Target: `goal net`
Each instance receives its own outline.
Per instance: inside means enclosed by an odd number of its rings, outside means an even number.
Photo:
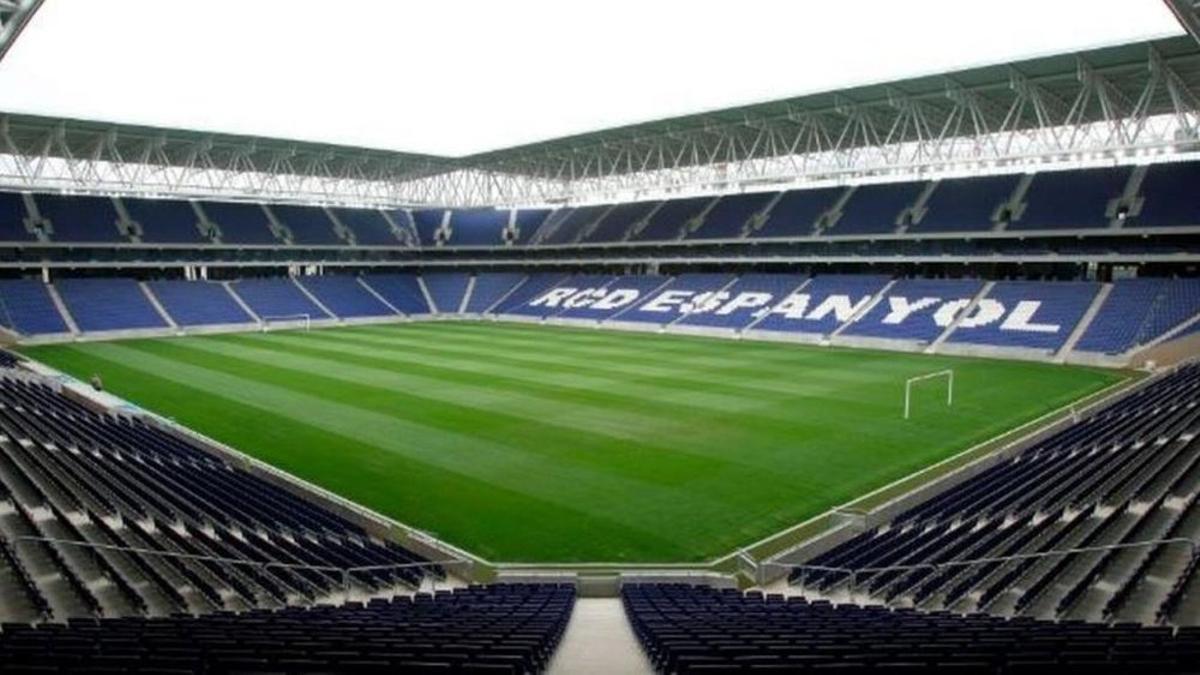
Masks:
[[[946,384],[946,406],[953,406],[954,372],[952,368],[909,378],[905,381],[904,406],[904,419],[910,419],[912,408],[912,395],[914,387],[923,383],[939,382],[944,380]]]
[[[262,332],[268,332],[274,328],[301,328],[306,331],[311,328],[311,318],[309,314],[305,313],[300,314],[263,316],[260,317],[260,327]]]

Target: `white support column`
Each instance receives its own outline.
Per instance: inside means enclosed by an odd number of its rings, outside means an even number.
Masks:
[[[476,275],[471,274],[468,279],[468,283],[457,313],[461,315],[466,313],[466,310],[472,296],[476,281]]]
[[[1104,283],[1096,294],[1085,313],[1073,330],[1070,336],[1057,353],[1054,360],[1058,363],[1064,363],[1082,337],[1086,332],[1105,303],[1113,288],[1113,283]]]
[[[356,281],[370,294],[396,314],[402,317],[406,315],[380,294],[361,277],[356,277]]]
[[[299,277],[295,276],[288,277],[292,282],[300,291],[304,295],[318,307],[323,312],[327,315],[327,318],[333,318],[340,321],[341,317],[334,313],[300,282]]]
[[[140,280],[138,284],[141,290],[151,305],[165,322],[173,329],[179,331],[179,326],[151,290],[146,282]]]
[[[440,309],[434,301],[424,281],[423,276],[418,274],[416,277],[419,288],[432,313],[436,315],[442,313]]]
[[[858,321],[880,303],[893,286],[897,283],[896,278],[888,281],[872,299],[858,311],[853,314],[849,319],[838,326],[828,337],[830,339],[839,335],[849,326]]]
[[[961,323],[964,318],[969,315],[977,307],[981,300],[987,296],[995,285],[995,281],[987,281],[966,307],[962,310],[939,336],[925,348],[924,352],[928,354],[936,353],[939,347],[948,340]]]
[[[760,316],[739,331],[739,334],[743,334],[753,329],[761,322],[769,316],[771,312],[789,297],[803,290],[812,281],[813,277],[806,277],[797,287],[783,296]]]
[[[77,336],[81,332],[77,324],[57,290],[53,283],[48,283],[47,288],[53,303],[58,310],[71,333]]]
[[[219,282],[223,288],[227,291],[232,298],[253,321],[260,325],[264,322],[257,314],[237,293],[229,281]]]

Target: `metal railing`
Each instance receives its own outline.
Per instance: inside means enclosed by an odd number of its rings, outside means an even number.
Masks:
[[[436,582],[440,575],[435,573],[436,569],[470,564],[470,561],[458,560],[432,561],[344,567],[298,563],[271,560],[263,561],[171,551],[140,547],[47,537],[23,535],[12,539],[14,546],[39,543],[45,545],[72,546],[97,550],[109,550],[132,554],[154,556],[242,566],[264,571],[275,569],[314,571],[340,576],[342,601],[349,602],[352,597],[354,575],[378,572],[409,570],[421,570],[421,578],[413,588],[419,591],[425,580],[432,580],[433,589],[436,590]]]
[[[1187,546],[1192,557],[1200,556],[1200,541],[1181,537],[1168,538],[1133,542],[1071,548],[960,560],[937,562],[852,568],[847,567],[766,562],[759,564],[759,570],[770,567],[783,568],[792,572],[801,571],[796,584],[789,578],[789,585],[805,588],[807,572],[830,572],[844,574],[848,581],[848,593],[853,596],[862,577],[887,572],[903,572],[921,570],[936,572],[949,568],[961,567],[1063,556],[1165,545],[1181,544]]]

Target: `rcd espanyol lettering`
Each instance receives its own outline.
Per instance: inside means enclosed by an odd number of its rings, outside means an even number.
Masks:
[[[840,323],[848,321],[871,303],[872,295],[853,296],[835,293],[815,298],[809,293],[792,293],[777,299],[775,294],[758,291],[741,292],[665,289],[650,298],[635,311],[667,316],[711,313],[722,316],[748,311],[750,317],[759,318],[770,315],[797,321],[821,321],[831,316]],[[899,325],[925,317],[939,327],[948,327],[966,311],[959,322],[959,328],[968,329],[983,327],[999,323],[999,330],[1047,333],[1058,333],[1061,325],[1036,321],[1036,316],[1043,303],[1036,300],[1020,300],[1008,307],[1001,301],[984,297],[972,307],[967,298],[911,297],[889,295],[881,300],[886,312],[880,321],[886,325]],[[617,310],[631,306],[643,299],[642,291],[632,288],[615,288],[559,286],[531,300],[529,306],[566,310],[588,308],[603,310]]]

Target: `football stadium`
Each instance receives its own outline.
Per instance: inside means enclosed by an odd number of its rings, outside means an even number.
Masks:
[[[379,3],[0,0],[0,673],[428,673],[1200,673],[1200,5],[1190,0],[1016,2],[983,22],[974,3],[671,3],[572,8],[538,2]]]

